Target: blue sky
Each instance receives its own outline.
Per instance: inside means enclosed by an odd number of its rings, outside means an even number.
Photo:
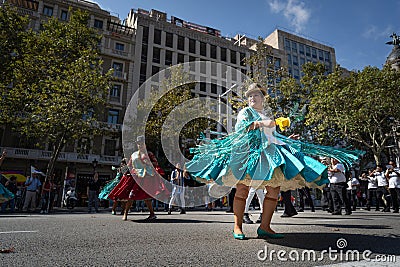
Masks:
[[[250,0],[246,1],[232,0],[204,0],[200,1],[190,0],[106,0],[89,0],[97,3],[103,8],[122,19],[126,18],[131,8],[135,9],[140,8],[148,10],[155,9],[167,13],[168,19],[172,15],[191,22],[219,29],[223,35],[232,37],[238,33],[245,34],[251,38],[266,37],[277,27],[293,32],[335,48],[337,63],[350,70],[360,70],[369,65],[381,68],[393,47],[384,43],[391,40],[390,36],[394,31],[400,36],[400,0],[336,0],[332,1],[326,0],[321,1],[301,0]]]

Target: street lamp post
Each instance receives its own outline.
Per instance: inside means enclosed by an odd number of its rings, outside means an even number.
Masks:
[[[233,84],[228,90],[218,96],[218,124],[217,129],[218,133],[221,133],[222,131],[222,103],[221,99],[235,88],[237,87],[237,84]],[[226,105],[226,111],[228,115],[227,109],[228,111],[228,102]],[[219,134],[219,138],[221,135],[222,134]]]

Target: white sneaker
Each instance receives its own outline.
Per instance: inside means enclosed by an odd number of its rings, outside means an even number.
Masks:
[[[41,209],[40,214],[44,214],[44,211],[42,210]]]

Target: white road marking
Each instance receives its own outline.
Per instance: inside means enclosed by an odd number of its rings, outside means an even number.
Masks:
[[[39,231],[37,230],[33,231],[12,231],[4,232],[0,232],[0,234],[6,234],[21,233],[35,233]]]

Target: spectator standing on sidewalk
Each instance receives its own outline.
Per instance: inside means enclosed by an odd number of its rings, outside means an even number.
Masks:
[[[88,202],[88,212],[91,213],[92,209],[92,207],[94,207],[96,213],[100,211],[98,210],[99,202],[98,196],[100,188],[100,183],[98,177],[98,172],[95,172],[95,173],[92,179],[89,180],[87,188]]]
[[[28,211],[29,203],[33,212],[36,208],[36,197],[41,185],[42,185],[38,177],[40,175],[37,173],[32,173],[32,176],[27,178],[26,183],[25,181],[25,186],[27,186],[26,190],[25,203],[24,201],[23,211]]]
[[[54,186],[53,181],[52,179],[47,180],[47,178],[42,187],[41,200],[41,209],[40,213],[42,214],[46,214],[49,212],[50,206],[50,200],[51,202],[50,195],[52,190]]]

